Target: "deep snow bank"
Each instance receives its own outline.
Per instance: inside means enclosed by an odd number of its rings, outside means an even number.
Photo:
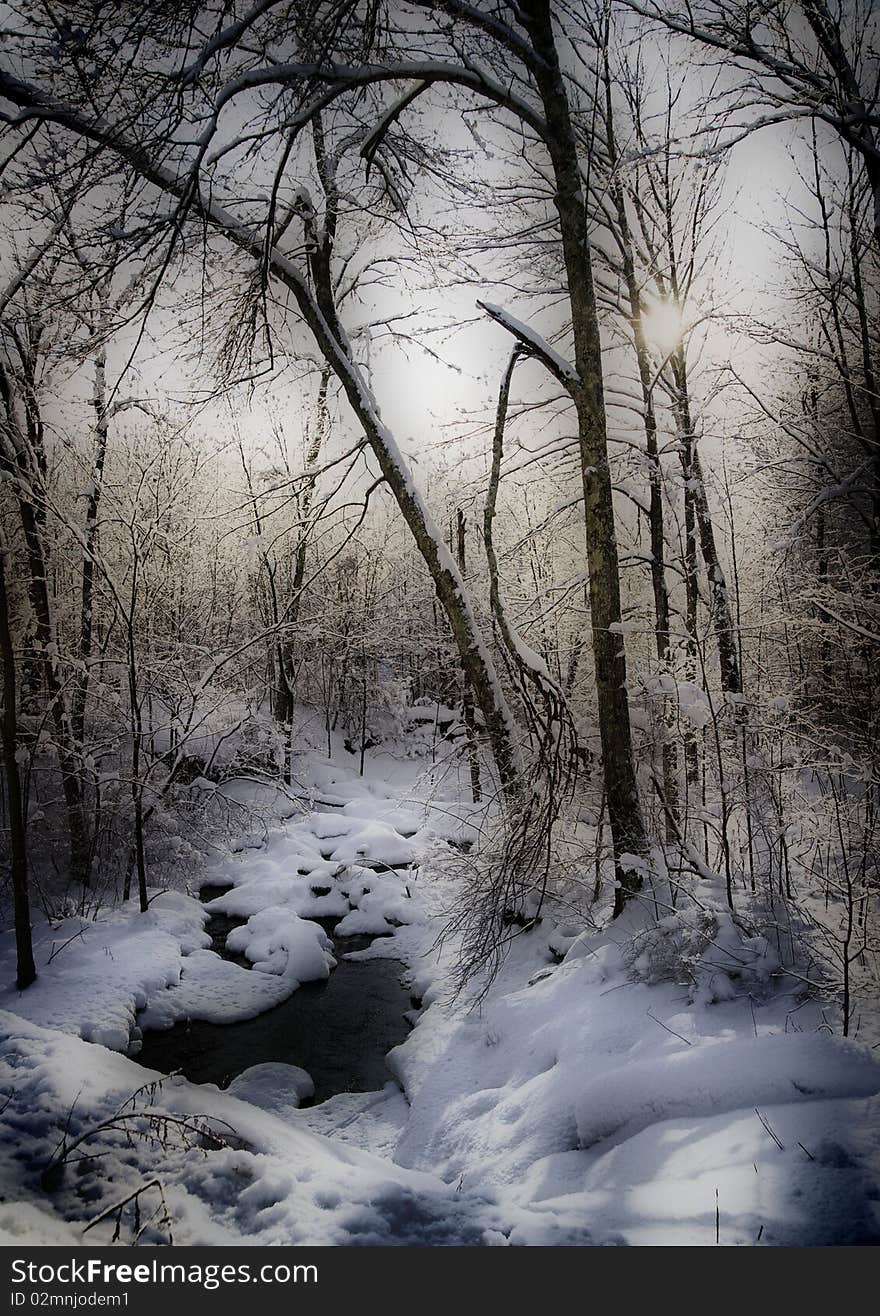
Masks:
[[[319,925],[287,915],[268,932],[259,924],[244,949],[255,947],[256,973],[226,961],[206,947],[211,943],[203,928],[207,911],[196,899],[176,892],[155,893],[149,910],[142,915],[133,903],[111,909],[92,920],[73,918],[56,925],[38,925],[34,940],[39,979],[23,994],[10,987],[0,993],[0,1009],[9,1009],[32,1021],[120,1051],[136,1051],[143,1027],[169,1027],[183,1017],[222,1023],[251,1018],[286,999],[303,982],[326,977],[333,965],[329,939]],[[14,946],[8,934],[0,942],[0,974],[6,983],[14,981]]]
[[[99,1123],[155,1076],[123,1057],[79,1041],[76,1032],[123,1046],[138,1006],[209,1008],[212,967],[197,901],[163,895],[142,919],[114,915],[55,955],[37,986],[2,1003],[37,1020],[3,1016],[0,1088],[11,1098],[0,1112],[0,1181],[22,1204],[0,1210],[0,1225],[31,1242],[80,1240],[83,1224],[135,1185],[160,1176],[175,1237],[181,1242],[715,1244],[755,1244],[862,1243],[880,1241],[880,1065],[877,1054],[831,1034],[820,1005],[775,975],[766,946],[747,946],[751,985],[729,971],[742,946],[728,918],[690,930],[624,918],[594,939],[546,923],[518,940],[486,998],[444,1002],[443,969],[455,947],[435,945],[441,917],[461,895],[448,865],[427,863],[417,875],[374,870],[467,829],[467,809],[452,799],[421,804],[406,787],[361,781],[343,766],[313,764],[312,781],[323,807],[225,861],[214,879],[228,888],[211,906],[249,920],[233,937],[257,971],[232,966],[226,1012],[241,979],[285,990],[292,959],[320,973],[327,950],[312,919],[330,910],[352,927],[394,933],[361,954],[407,953],[424,1006],[417,1028],[391,1058],[403,1089],[337,1097],[302,1111],[291,1074],[253,1071],[235,1095],[174,1079],[137,1100],[162,1113],[220,1121],[235,1134],[227,1147],[157,1147],[144,1135],[128,1142],[112,1129],[92,1136],[100,1160],[64,1183],[49,1205],[37,1173],[60,1140]],[[707,965],[698,991],[668,978],[669,961],[685,947]],[[201,964],[208,966],[203,1006],[194,1002]],[[562,964],[553,966],[549,947],[569,950]]]
[[[490,1220],[481,1218],[481,1207],[431,1176],[406,1170],[359,1149],[313,1132],[208,1085],[196,1086],[147,1071],[124,1056],[0,1012],[0,1088],[9,1098],[0,1112],[0,1180],[7,1195],[14,1184],[15,1204],[0,1204],[0,1243],[109,1243],[115,1218],[84,1235],[84,1226],[139,1187],[149,1185],[140,1202],[141,1242],[220,1246],[228,1242],[261,1245],[320,1244],[437,1244],[481,1242]],[[85,1135],[50,1194],[40,1185],[40,1173],[65,1138],[68,1145]],[[121,1241],[134,1242],[134,1209],[123,1210]],[[217,1140],[187,1137],[185,1121],[215,1132]]]
[[[412,1106],[394,1154],[400,1165],[431,1170],[466,1189],[490,1191],[511,1216],[526,1206],[530,1216],[510,1233],[511,1242],[564,1242],[579,1222],[589,1222],[595,1235],[633,1243],[715,1243],[716,1188],[723,1244],[880,1242],[880,1060],[866,1048],[827,1034],[818,1006],[785,993],[702,1004],[676,983],[647,985],[633,976],[626,928],[612,932],[576,946],[562,965],[548,971],[546,950],[553,929],[540,929],[517,942],[498,981],[477,1009],[434,1001],[409,1039],[389,1057]]]

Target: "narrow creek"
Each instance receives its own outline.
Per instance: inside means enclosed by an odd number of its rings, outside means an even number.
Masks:
[[[186,1020],[167,1030],[145,1032],[137,1062],[164,1073],[181,1072],[189,1081],[215,1083],[222,1088],[247,1068],[266,1062],[291,1063],[307,1070],[315,1084],[315,1096],[308,1104],[315,1104],[339,1093],[379,1090],[390,1078],[384,1056],[407,1037],[410,1028],[404,1016],[413,1003],[401,980],[405,966],[397,959],[354,961],[343,958],[347,953],[363,949],[375,939],[370,936],[335,937],[333,930],[335,920],[319,920],[333,940],[337,966],[326,981],[304,984],[283,1003],[249,1020],[226,1024]],[[214,952],[245,966],[249,961],[225,948],[229,931],[246,920],[213,913],[206,924]],[[199,895],[207,903],[226,888],[203,886]]]

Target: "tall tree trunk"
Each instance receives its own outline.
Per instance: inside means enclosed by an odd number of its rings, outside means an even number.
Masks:
[[[870,478],[872,517],[871,522],[871,547],[876,552],[880,546],[880,396],[875,359],[876,325],[869,310],[862,270],[864,252],[861,247],[857,206],[857,185],[852,175],[852,160],[850,157],[847,196],[847,220],[851,273],[851,293],[858,320],[861,362],[865,399],[870,414],[871,432],[867,448],[871,455]],[[874,194],[876,204],[880,196],[880,178]],[[834,297],[842,296],[842,290],[835,284]]]
[[[131,793],[134,823],[134,861],[138,884],[139,906],[142,913],[148,910],[148,898],[144,835],[143,783],[141,779],[141,763],[143,747],[143,730],[142,713],[138,685],[137,650],[134,631],[134,625],[138,583],[138,565],[136,557],[133,567],[129,607],[129,614],[126,620],[127,634],[127,667],[131,744]],[[126,896],[131,889],[129,883]]]
[[[624,642],[619,630],[621,611],[619,571],[607,438],[600,337],[578,150],[556,46],[548,0],[523,0],[519,12],[538,59],[533,73],[550,131],[547,142],[554,178],[569,298],[578,382],[572,389],[576,409],[585,510],[585,525],[592,632],[600,737],[611,833],[617,867],[616,914],[621,911],[627,898],[641,888],[641,868],[648,857],[649,847],[640,804],[632,746]],[[633,856],[636,862],[627,862],[622,856]]]
[[[718,649],[722,688],[725,694],[742,695],[742,683],[734,622],[726,576],[720,561],[701,463],[697,448],[691,411],[684,348],[680,347],[673,358],[672,365],[675,390],[674,411],[679,431],[680,450],[686,494],[691,496],[700,549],[706,571],[714,630]]]
[[[682,461],[685,472],[684,483],[684,530],[685,534],[683,567],[685,584],[686,671],[689,682],[696,683],[698,675],[698,616],[699,594],[697,534],[694,490],[686,475],[691,463],[690,445],[686,436],[682,441]],[[685,768],[688,785],[695,792],[697,788],[699,773],[699,754],[695,730],[691,728],[685,734]]]
[[[93,464],[92,483],[88,496],[85,520],[80,608],[80,630],[79,653],[82,669],[75,683],[71,699],[71,728],[75,742],[82,745],[84,739],[85,715],[90,675],[89,665],[91,656],[94,615],[95,552],[97,545],[98,515],[107,451],[109,424],[106,388],[106,350],[102,344],[96,354],[94,363],[93,402],[95,417],[95,452]]]
[[[60,769],[69,840],[69,872],[72,880],[88,887],[90,878],[90,851],[80,768],[56,654],[49,598],[42,517],[24,491],[18,490],[19,511],[27,550],[28,566],[28,591],[34,620],[36,645],[46,687]]]
[[[39,488],[46,475],[42,420],[37,399],[33,359],[38,349],[39,338],[28,321],[22,334],[12,336],[21,366],[19,379],[0,363],[0,393],[5,413],[0,454],[0,471],[8,476],[15,495],[25,543],[28,567],[28,595],[33,616],[37,654],[46,688],[60,769],[69,840],[69,872],[72,880],[85,886],[89,884],[90,855],[81,772],[57,656],[48,586],[48,570],[45,549],[45,513],[39,501]]]
[[[462,708],[467,740],[471,791],[473,803],[479,803],[482,798],[482,792],[480,775],[479,746],[476,725],[473,695],[468,679],[462,675]],[[463,579],[466,579],[466,518],[460,507],[457,511],[457,557],[459,570]]]
[[[662,471],[658,448],[653,369],[645,335],[643,298],[636,273],[635,254],[625,195],[616,174],[619,163],[614,126],[611,77],[606,40],[602,53],[605,94],[606,142],[612,168],[611,198],[615,213],[617,234],[628,301],[628,315],[632,333],[642,398],[649,484],[650,569],[655,617],[655,645],[661,673],[669,672],[671,660],[670,627],[670,603],[665,571],[665,536]],[[673,707],[670,695],[663,698],[661,758],[667,841],[674,841],[680,815],[677,748],[673,736]]]
[[[33,954],[28,885],[26,831],[17,750],[17,713],[15,657],[11,632],[3,546],[0,544],[0,655],[3,672],[3,710],[1,723],[3,760],[7,791],[11,853],[11,876],[13,892],[16,951],[16,985],[20,991],[30,985],[37,977]]]

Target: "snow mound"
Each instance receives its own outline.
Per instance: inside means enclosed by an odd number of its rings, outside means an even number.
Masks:
[[[123,1052],[137,1036],[137,1013],[153,996],[160,996],[179,983],[183,965],[197,964],[210,940],[203,930],[205,912],[197,900],[174,892],[157,893],[146,913],[140,913],[134,904],[122,905],[93,920],[69,919],[57,926],[45,924],[34,929],[38,980],[23,994],[10,987],[0,993],[0,1009],[10,1009],[32,1021]],[[14,943],[10,934],[5,934],[0,952],[0,972],[5,983],[14,983]]]
[[[218,1024],[229,1023],[251,1019],[283,1002],[297,989],[301,982],[295,973],[254,972],[222,959],[212,951],[200,951],[187,958],[181,978],[166,990],[153,995],[139,1017],[140,1029],[168,1029],[181,1020],[196,1019]]]
[[[235,917],[248,919],[270,906],[283,906],[303,918],[339,917],[348,912],[349,906],[347,899],[332,876],[313,870],[306,876],[274,875],[249,879],[210,901],[206,906],[210,913],[223,913]]]
[[[412,892],[396,874],[375,874],[367,870],[358,870],[348,886],[348,894],[352,909],[336,926],[336,934],[343,937],[358,934],[387,935],[396,927],[412,923],[421,916],[420,903],[412,897]]]
[[[269,1062],[256,1065],[242,1072],[230,1082],[226,1090],[228,1094],[259,1108],[283,1117],[299,1107],[300,1103],[314,1095],[315,1087],[311,1077],[303,1068],[278,1062]]]
[[[172,1222],[174,1245],[219,1247],[244,1243],[255,1246],[438,1245],[482,1243],[494,1219],[481,1200],[468,1201],[434,1176],[411,1172],[349,1144],[339,1143],[217,1089],[159,1076],[124,1057],[4,1013],[0,1014],[0,1089],[10,1097],[0,1104],[0,1193],[16,1195],[15,1215],[0,1205],[0,1227],[17,1243],[109,1245],[114,1229],[113,1219],[84,1235],[85,1223],[135,1189],[159,1179]],[[178,1140],[173,1145],[150,1135],[145,1118],[170,1117],[169,1138],[181,1118],[218,1131],[218,1140],[207,1147]],[[64,1173],[50,1198],[39,1185],[39,1174],[66,1135],[69,1141],[83,1136],[84,1156]],[[139,1244],[168,1244],[167,1229],[158,1212]],[[108,1118],[118,1111],[129,1112],[125,1129],[107,1127]],[[148,1190],[142,1201],[143,1220],[160,1200]],[[122,1245],[133,1242],[131,1220],[123,1221]]]
[[[622,1141],[652,1124],[672,1118],[709,1116],[757,1106],[844,1097],[868,1097],[880,1092],[880,1065],[870,1054],[840,1040],[820,1033],[777,1035],[710,1043],[667,1053],[659,1060],[632,1061],[589,1081],[575,1106],[579,1143],[584,1149],[611,1137]]]
[[[880,1058],[853,1041],[828,1035],[819,1004],[783,992],[757,1000],[744,990],[729,999],[694,998],[675,982],[634,980],[631,962],[632,927],[612,925],[604,934],[577,937],[562,965],[549,965],[558,930],[545,925],[518,939],[478,1011],[462,998],[451,1005],[430,985],[420,1023],[388,1059],[411,1105],[394,1154],[400,1165],[431,1170],[466,1191],[487,1191],[507,1213],[527,1212],[506,1237],[511,1244],[583,1243],[585,1223],[594,1241],[652,1244],[715,1244],[715,1190],[720,1194],[721,1242],[743,1244],[863,1243],[880,1240]]]
[[[49,1211],[31,1202],[17,1202],[0,1204],[0,1246],[28,1247],[37,1245],[69,1247],[80,1242],[75,1228]]]
[[[186,959],[180,979],[165,991],[154,995],[140,1017],[141,1028],[164,1029],[183,1019],[197,1019],[215,1023],[233,1022],[252,1018],[282,1002],[304,982],[327,978],[336,961],[330,953],[332,943],[321,927],[279,907],[270,907],[253,916],[247,924],[230,932],[226,940],[230,949],[241,951],[254,963],[252,972],[207,950],[195,952]]]
[[[389,867],[404,867],[414,862],[418,853],[416,845],[386,823],[362,818],[342,834],[324,840],[328,858],[338,863],[350,864],[369,862],[380,863]]]
[[[297,984],[326,978],[335,963],[331,953],[332,943],[325,931],[316,923],[305,920],[282,906],[270,906],[253,915],[244,926],[232,930],[227,936],[227,945],[230,950],[241,952],[251,961],[255,970],[296,980]]]

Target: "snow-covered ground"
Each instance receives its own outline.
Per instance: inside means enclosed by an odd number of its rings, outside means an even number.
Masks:
[[[880,1240],[880,1053],[833,1034],[833,1015],[772,975],[772,954],[757,938],[747,946],[748,975],[730,971],[736,945],[723,919],[703,942],[698,988],[651,973],[662,928],[645,939],[644,915],[631,913],[601,934],[567,937],[549,920],[517,940],[490,992],[450,999],[444,975],[456,948],[436,936],[456,894],[454,871],[435,860],[444,839],[474,839],[478,816],[460,800],[456,783],[406,760],[376,754],[364,780],[343,753],[302,768],[307,811],[279,825],[263,842],[247,837],[206,876],[223,891],[207,908],[248,920],[227,942],[252,962],[248,970],[207,950],[204,905],[180,892],[159,893],[145,916],[128,909],[39,931],[39,982],[21,995],[9,987],[0,994],[0,1238],[7,1243],[109,1241],[117,1219],[112,1208],[140,1189],[141,1242],[207,1243],[466,1244],[769,1244],[854,1243]],[[384,934],[359,956],[389,955],[407,962],[423,1005],[409,1039],[389,1057],[389,1083],[381,1093],[343,1094],[308,1108],[309,1077],[284,1065],[260,1065],[234,1080],[227,1092],[150,1072],[136,1062],[140,1030],[188,1017],[216,1021],[249,1018],[334,969],[330,943],[315,917],[341,918],[340,932]],[[121,1205],[121,1242],[133,1242],[133,1210]],[[13,979],[11,938],[5,937],[1,981]]]

